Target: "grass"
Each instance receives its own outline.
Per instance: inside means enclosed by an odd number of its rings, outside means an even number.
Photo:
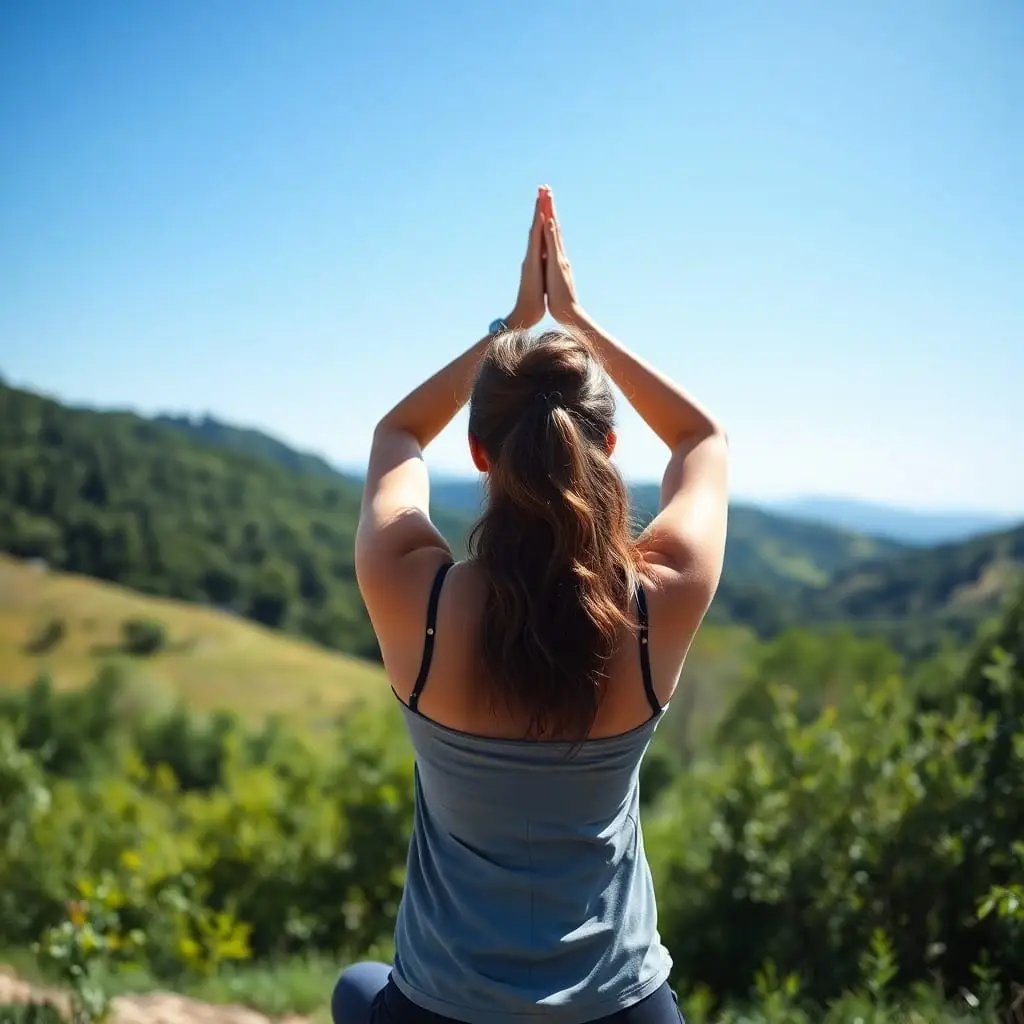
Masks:
[[[54,572],[0,554],[0,686],[24,686],[42,671],[50,672],[57,689],[72,689],[87,682],[120,641],[121,624],[130,617],[160,621],[169,636],[167,649],[148,657],[114,656],[127,667],[130,690],[155,703],[183,698],[196,710],[232,709],[256,721],[273,712],[302,721],[332,714],[354,701],[372,700],[387,692],[385,677],[378,665],[325,650],[307,642],[260,626],[227,613],[197,605],[139,594],[126,588],[77,575]],[[63,620],[64,636],[45,654],[28,653],[27,642],[53,620]]]
[[[748,1005],[709,1015],[699,998],[681,1000],[687,1024],[994,1024],[998,1021],[1024,1022],[1024,1017],[985,1011],[971,996],[946,1003],[937,991],[922,989],[908,1002],[875,1000],[865,993],[851,994],[826,1009],[802,1007],[798,998],[790,998],[777,991],[766,993]],[[172,987],[175,992],[215,1005],[244,1005],[274,1018],[290,1014],[310,1015],[312,1024],[330,1024],[329,998],[342,964],[327,957],[306,957],[271,964],[224,967],[213,977]],[[109,979],[109,991],[119,996],[169,990],[167,986],[140,972],[126,972]],[[40,985],[52,984],[52,980],[40,974],[28,951],[0,952],[0,964],[12,967],[20,977]]]

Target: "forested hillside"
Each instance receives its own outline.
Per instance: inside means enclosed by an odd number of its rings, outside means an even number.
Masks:
[[[0,383],[0,549],[25,558],[41,558],[56,567],[121,583],[141,591],[224,607],[269,626],[297,631],[329,647],[373,657],[377,647],[354,582],[353,545],[360,495],[358,484],[340,477],[292,471],[271,460],[203,444],[175,430],[131,414],[70,409],[44,397]]]
[[[837,573],[823,592],[812,598],[805,594],[799,613],[804,623],[855,621],[885,636],[904,649],[918,645],[939,632],[945,632],[962,641],[971,636],[979,621],[997,612],[1024,570],[1024,525],[1017,528],[978,536],[965,541],[905,553],[855,565]]]
[[[141,591],[211,604],[347,652],[375,657],[377,647],[354,582],[353,547],[361,483],[340,473],[318,456],[302,453],[265,434],[204,419],[163,418],[155,422],[129,413],[73,409],[30,392],[0,384],[0,549],[21,557],[42,558],[56,567],[121,583]],[[935,548],[917,549],[736,504],[731,510],[725,573],[708,622],[743,624],[766,638],[796,624],[850,623],[860,630],[882,634],[904,653],[932,651],[944,632],[962,638],[998,607],[1024,558],[1024,527]],[[432,492],[434,520],[459,554],[481,494],[477,481],[440,479]],[[632,494],[637,520],[645,522],[657,506],[657,488],[638,485]]]
[[[361,480],[353,476],[343,473],[321,456],[314,453],[298,451],[279,440],[258,430],[230,425],[209,416],[197,418],[164,415],[156,418],[155,422],[175,429],[205,444],[232,450],[245,454],[271,460],[289,469],[310,473],[333,479],[342,478],[349,487],[362,488]],[[464,540],[472,516],[456,509],[441,506],[432,509],[433,521],[458,554],[464,551]]]

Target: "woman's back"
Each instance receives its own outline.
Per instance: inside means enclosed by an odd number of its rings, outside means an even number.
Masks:
[[[657,989],[667,978],[671,961],[658,936],[653,886],[644,853],[639,817],[639,766],[663,712],[651,682],[644,591],[638,592],[638,634],[628,646],[636,665],[647,714],[627,732],[586,740],[580,745],[479,735],[443,724],[423,711],[435,686],[458,694],[465,686],[433,670],[433,652],[443,645],[457,663],[459,650],[473,649],[454,630],[443,640],[432,600],[424,621],[424,657],[404,712],[416,757],[416,811],[405,890],[396,927],[394,981],[408,998],[428,1009],[464,1020],[485,1012],[489,1020],[516,1022],[544,1007],[552,1019],[572,1022],[598,1019]],[[446,565],[439,572],[431,594],[440,597]],[[458,623],[454,594],[446,619]],[[460,703],[449,694],[434,705]]]

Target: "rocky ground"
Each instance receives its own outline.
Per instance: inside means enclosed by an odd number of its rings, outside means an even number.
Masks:
[[[310,1024],[310,1019],[295,1015],[273,1021],[265,1015],[244,1007],[211,1005],[172,993],[157,992],[148,994],[118,997],[114,1003],[113,1024]],[[34,985],[18,977],[7,968],[0,967],[0,1004],[16,1002],[43,1001],[53,1002],[64,1009],[67,1005],[66,995],[58,991]]]

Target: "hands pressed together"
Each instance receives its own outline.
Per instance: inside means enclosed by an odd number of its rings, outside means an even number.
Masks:
[[[576,296],[570,263],[566,254],[550,188],[542,185],[536,200],[533,220],[530,229],[526,254],[523,263],[518,295],[514,308],[507,321],[512,328],[529,329],[541,320],[546,309],[557,322],[568,325],[580,316],[581,310]]]

